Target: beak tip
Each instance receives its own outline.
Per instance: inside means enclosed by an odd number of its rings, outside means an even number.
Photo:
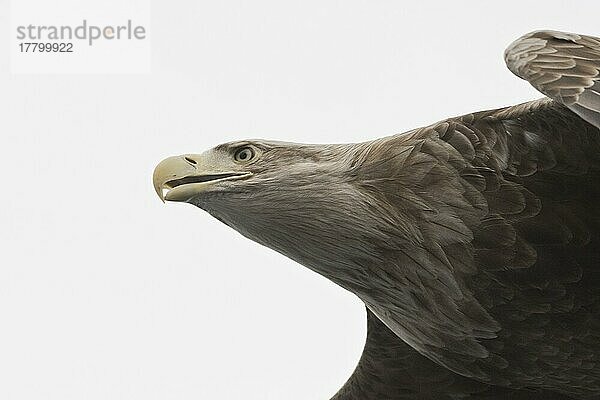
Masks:
[[[162,185],[157,182],[155,178],[153,181],[154,186],[153,184],[156,193],[162,202],[165,203],[164,195],[163,194]]]
[[[164,183],[166,179],[166,175],[165,174],[163,165],[165,161],[162,161],[155,169],[153,173],[152,180],[153,186],[157,195],[163,203],[165,203],[164,192],[163,187],[164,189]]]
[[[162,185],[155,185],[155,191],[158,196],[163,203],[165,203],[165,199],[163,193]]]

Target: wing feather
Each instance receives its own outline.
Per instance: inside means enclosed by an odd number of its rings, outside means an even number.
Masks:
[[[530,82],[537,90],[567,106],[581,117],[595,126],[600,127],[600,39],[594,37],[554,31],[536,31],[523,36],[511,44],[505,52],[505,60],[509,69],[518,76]]]

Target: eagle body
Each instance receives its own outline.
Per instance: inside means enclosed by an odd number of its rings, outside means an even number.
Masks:
[[[187,155],[164,160],[155,170],[154,183],[161,199],[193,203],[250,239],[275,250],[322,275],[357,295],[367,307],[368,334],[364,352],[353,375],[333,400],[408,399],[600,399],[600,147],[600,40],[588,36],[542,31],[523,36],[509,47],[505,56],[509,68],[544,93],[547,98],[510,107],[455,117],[406,133],[357,144],[312,145],[253,140],[222,144],[200,155]]]
[[[404,212],[396,218],[414,217],[410,224],[416,229],[414,241],[383,246],[378,253],[381,262],[369,264],[364,271],[374,285],[359,295],[372,313],[368,320],[380,321],[379,330],[388,329],[415,351],[430,359],[419,362],[444,367],[442,375],[454,382],[462,382],[462,377],[506,388],[538,387],[556,392],[553,397],[544,392],[541,398],[563,398],[557,393],[566,393],[582,398],[597,396],[600,383],[600,242],[600,208],[596,205],[600,197],[600,132],[564,106],[551,100],[541,100],[504,109],[477,113],[451,119],[396,137],[379,140],[372,143],[373,160],[386,160],[391,168],[369,168],[369,157],[365,161],[361,184],[374,196],[384,196],[385,202]],[[402,236],[392,230],[389,241]],[[575,125],[578,138],[563,137],[572,134]],[[379,397],[344,397],[341,392],[337,398],[383,398]],[[435,387],[431,398],[442,395]],[[472,390],[479,396],[480,387]]]

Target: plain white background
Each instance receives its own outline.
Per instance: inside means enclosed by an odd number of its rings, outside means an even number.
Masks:
[[[328,399],[345,381],[358,361],[365,336],[364,309],[356,298],[313,272],[249,241],[191,205],[162,204],[153,191],[150,175],[157,162],[168,155],[199,152],[226,140],[254,137],[303,142],[339,142],[360,141],[400,132],[453,115],[518,103],[540,96],[506,69],[502,57],[505,46],[522,34],[541,27],[599,35],[597,1],[415,1],[199,1],[153,2],[151,11],[152,73],[143,75],[10,75],[7,0],[0,0],[0,135],[2,191],[0,198],[0,399]]]

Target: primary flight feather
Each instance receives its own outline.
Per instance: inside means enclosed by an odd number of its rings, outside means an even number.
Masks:
[[[505,59],[510,70],[536,87],[546,98],[506,108],[455,117],[406,133],[359,144],[313,145],[254,140],[225,143],[199,155],[192,154],[164,159],[154,170],[154,185],[161,200],[193,203],[252,240],[277,251],[324,276],[358,296],[367,305],[368,335],[363,354],[355,371],[334,400],[409,399],[600,399],[600,160],[600,38],[552,31],[537,31],[519,38],[506,50]]]

